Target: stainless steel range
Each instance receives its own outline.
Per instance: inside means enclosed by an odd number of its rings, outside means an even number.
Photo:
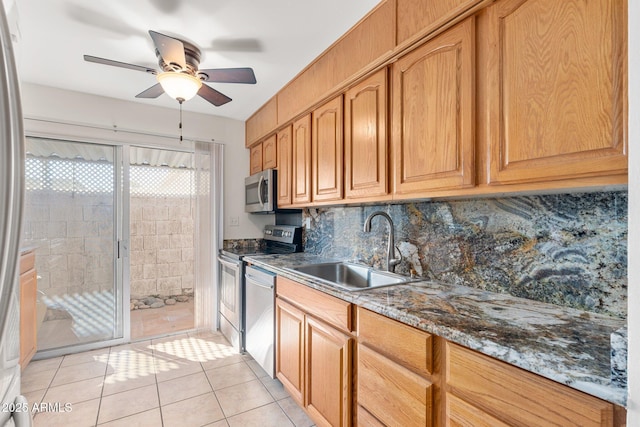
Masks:
[[[287,225],[266,225],[263,234],[265,245],[261,248],[221,249],[218,258],[220,265],[219,295],[220,329],[222,333],[239,352],[245,352],[245,309],[246,305],[245,265],[242,258],[252,255],[293,253],[302,251],[302,227]]]

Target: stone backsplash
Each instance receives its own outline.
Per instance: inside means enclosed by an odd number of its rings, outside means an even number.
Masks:
[[[310,226],[305,232],[305,252],[361,262],[381,268],[385,265],[388,230],[386,222],[380,216],[373,219],[371,233],[363,232],[363,225],[368,215],[379,210],[388,213],[394,221],[396,246],[403,260],[396,268],[397,272],[409,275],[412,270],[419,276],[554,304],[625,318],[627,313],[627,191],[515,197],[348,207],[335,207],[305,210],[302,221]]]

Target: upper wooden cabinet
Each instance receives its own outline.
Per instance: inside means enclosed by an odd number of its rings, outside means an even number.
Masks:
[[[344,135],[345,181],[345,198],[360,198],[384,196],[388,193],[388,156],[387,117],[388,105],[387,94],[388,90],[387,79],[387,72],[386,68],[377,72],[360,83],[348,90],[345,95],[344,118],[345,131]]]
[[[250,174],[254,174],[270,168],[276,168],[277,164],[277,158],[276,135],[274,134],[262,142],[261,142],[250,147]]]
[[[337,41],[317,58],[277,94],[278,102],[278,115],[279,124],[284,124],[322,99],[345,84],[347,80],[360,73],[366,73],[367,67],[386,53],[391,52],[395,46],[394,27],[395,0],[382,0],[370,13],[355,25]]]
[[[293,123],[292,136],[292,203],[304,205],[311,202],[311,115],[307,114]]]
[[[614,0],[585,1],[579,0],[500,0],[484,11],[479,22],[479,39],[482,100],[480,107],[484,129],[479,134],[489,153],[490,165],[488,183],[523,183],[626,173],[627,167],[626,120],[626,26],[626,1]]]
[[[394,195],[426,193],[431,190],[454,189],[473,185],[475,181],[474,168],[475,92],[475,33],[474,18],[469,18],[401,58],[392,67],[392,104],[393,189]]]
[[[312,112],[312,171],[313,201],[326,201],[343,199],[343,103],[342,96],[338,96]]]
[[[247,140],[251,147],[295,120],[292,132],[292,205],[296,207],[328,204],[468,196],[595,187],[627,184],[627,2],[622,0],[429,0],[383,0],[364,18],[304,70],[247,121]],[[331,104],[344,96],[343,117]],[[252,153],[252,166],[257,165],[257,153]],[[261,161],[270,162],[267,152],[263,152]],[[312,136],[324,143],[311,145]]]
[[[460,15],[475,5],[481,2],[481,0],[432,0],[427,3],[423,0],[396,0],[397,20],[397,44],[400,45],[407,41],[423,36],[444,23]]]
[[[254,175],[253,174],[261,172],[263,169],[263,147],[262,143],[260,143],[255,145],[250,148],[250,174]]]
[[[245,146],[248,148],[272,131],[275,130],[278,125],[277,112],[277,98],[274,96],[248,119],[245,124]]]
[[[292,126],[290,125],[281,130],[277,135],[277,201],[278,207],[290,206],[292,202],[291,189],[292,191]]]
[[[275,134],[262,142],[262,169],[272,169],[277,167],[277,140]]]

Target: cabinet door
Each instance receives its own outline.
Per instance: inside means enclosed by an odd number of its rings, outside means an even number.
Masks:
[[[432,386],[430,382],[420,376],[397,364],[365,346],[358,344],[358,383],[357,396],[359,404],[386,425],[413,426],[432,426],[432,421]]]
[[[470,18],[399,59],[393,66],[392,96],[393,100],[392,133],[394,180],[393,189],[395,194],[427,193],[431,190],[451,189],[473,185],[475,181],[474,170],[474,131],[475,31],[474,18]]]
[[[306,409],[318,426],[352,426],[352,357],[353,339],[329,326],[308,316],[305,323],[306,361]]]
[[[292,152],[292,204],[307,204],[311,202],[311,116],[307,115],[293,123]]]
[[[313,201],[325,201],[342,199],[343,195],[343,129],[342,95],[313,111],[312,116],[312,169]]]
[[[273,135],[262,142],[262,169],[272,169],[277,167],[277,144],[276,135]]]
[[[37,329],[36,309],[37,281],[36,272],[34,268],[25,272],[20,275],[20,364],[22,371],[26,367],[36,351]]]
[[[382,196],[388,194],[387,153],[388,149],[387,126],[387,71],[383,69],[349,90],[345,93],[345,133],[344,137],[345,145],[345,198],[356,198]]]
[[[254,174],[262,171],[263,152],[263,148],[262,143],[260,143],[250,148],[250,174]]]
[[[278,172],[277,179],[277,203],[279,207],[283,207],[291,205],[292,201],[291,191],[292,189],[292,126],[288,126],[277,133],[277,168]]]
[[[479,33],[484,35],[480,41],[483,72],[479,80],[485,85],[486,99],[481,100],[481,109],[486,125],[486,143],[490,158],[490,183],[519,183],[605,175],[627,172],[626,126],[626,2],[614,0],[585,1],[581,0],[502,0],[487,8]]]
[[[293,399],[297,401],[299,405],[304,406],[303,396],[304,378],[304,313],[279,298],[276,298],[276,375]]]

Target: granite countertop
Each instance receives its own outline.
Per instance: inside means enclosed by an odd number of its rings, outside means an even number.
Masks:
[[[337,260],[305,253],[285,255],[265,255],[246,257],[246,261],[319,290],[477,351],[621,406],[626,406],[626,321],[602,315],[466,287],[431,281],[422,281],[362,291],[350,292],[322,281],[313,279],[288,269],[300,265]]]

